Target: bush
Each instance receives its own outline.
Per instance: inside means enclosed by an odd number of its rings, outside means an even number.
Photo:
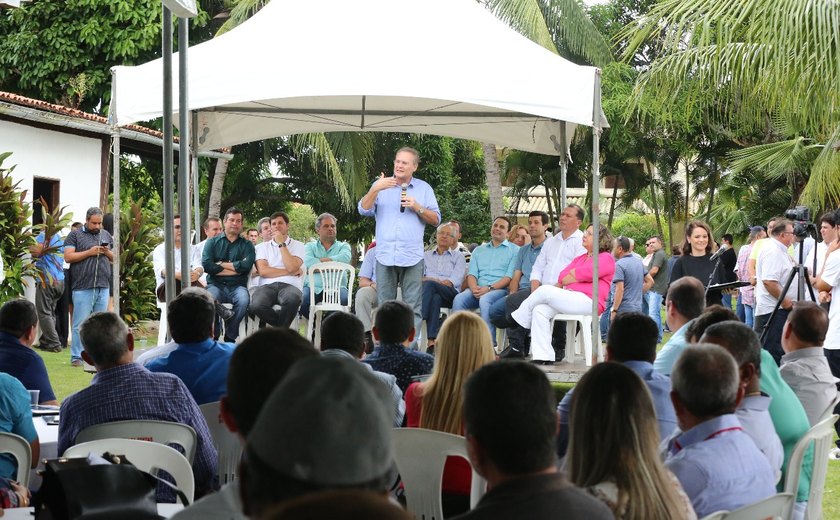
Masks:
[[[612,225],[611,233],[615,236],[625,236],[634,239],[636,246],[634,251],[645,257],[644,245],[645,241],[650,237],[658,234],[655,217],[653,214],[625,213],[615,218]],[[666,223],[663,221],[663,244],[668,244],[668,232]]]
[[[155,318],[157,311],[155,289],[156,280],[150,257],[153,250],[160,240],[157,231],[160,225],[155,222],[150,211],[143,208],[143,199],[121,209],[120,230],[120,312],[123,319],[129,327],[134,327],[141,321]]]
[[[33,230],[30,225],[30,220],[32,213],[31,205],[25,201],[27,190],[19,190],[19,182],[15,182],[12,176],[12,172],[15,167],[3,168],[3,162],[10,156],[12,152],[0,153],[0,255],[3,259],[4,279],[0,289],[0,303],[18,297],[24,294],[25,285],[24,278],[37,276],[37,270],[30,256],[29,248],[35,244]]]

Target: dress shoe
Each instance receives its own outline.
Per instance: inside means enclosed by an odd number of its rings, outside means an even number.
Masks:
[[[499,359],[520,359],[524,358],[524,354],[519,350],[508,346],[499,354]]]
[[[224,321],[229,320],[234,315],[234,311],[225,307],[220,303],[216,302],[215,307],[217,315]]]
[[[556,364],[554,361],[544,360],[531,360],[531,363],[538,365],[548,366],[552,366]]]

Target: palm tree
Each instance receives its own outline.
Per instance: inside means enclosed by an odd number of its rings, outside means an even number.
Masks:
[[[624,34],[631,42],[625,54],[626,59],[650,45],[660,46],[661,54],[640,77],[636,86],[637,96],[652,95],[663,106],[674,106],[677,98],[687,100],[691,109],[702,111],[712,121],[731,127],[738,126],[743,133],[758,132],[767,136],[766,141],[787,140],[788,148],[801,138],[810,138],[823,145],[810,169],[808,181],[802,192],[802,200],[820,208],[837,206],[840,202],[840,185],[835,181],[840,159],[837,147],[840,142],[840,75],[840,7],[835,0],[664,0],[636,22],[627,27]]]

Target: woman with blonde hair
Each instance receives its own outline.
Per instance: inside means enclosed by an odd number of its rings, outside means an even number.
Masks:
[[[512,226],[508,236],[508,240],[513,243],[520,247],[530,244],[531,240],[530,235],[526,226],[519,224],[517,224]]]
[[[606,503],[612,510],[616,519],[625,520],[680,519],[696,519],[696,515],[688,498],[674,475],[663,466],[658,451],[660,433],[652,398],[646,385],[633,370],[616,361],[597,364],[587,371],[576,386],[571,405],[569,443],[566,461],[566,468],[570,481]]]
[[[495,354],[488,328],[479,316],[471,312],[456,312],[446,319],[437,337],[435,365],[432,374],[428,380],[422,383],[412,383],[405,392],[407,427],[417,427],[459,435],[463,435],[462,410],[462,389],[467,377],[482,366],[495,360]],[[458,457],[450,457],[445,464],[442,484],[444,517],[468,511],[472,469],[468,461]]]

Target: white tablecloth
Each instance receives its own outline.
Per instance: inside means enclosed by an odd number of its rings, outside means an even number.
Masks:
[[[40,444],[40,450],[39,463],[37,468],[33,469],[30,478],[29,487],[34,490],[39,488],[41,483],[41,478],[38,474],[38,471],[43,470],[44,466],[42,462],[45,459],[54,459],[58,456],[57,451],[58,425],[47,425],[44,417],[33,417],[33,422],[39,438]]]

